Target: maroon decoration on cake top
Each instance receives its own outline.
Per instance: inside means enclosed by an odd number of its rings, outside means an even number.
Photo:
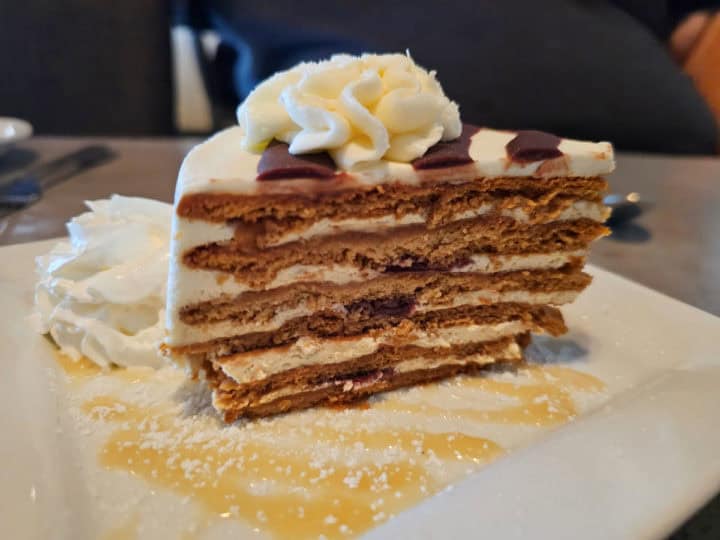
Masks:
[[[424,155],[412,161],[413,167],[417,170],[442,168],[468,164],[474,161],[469,155],[470,139],[480,128],[470,124],[463,124],[462,134],[457,138],[450,141],[442,141],[429,148]]]
[[[261,181],[308,178],[319,179],[327,179],[336,175],[336,167],[334,162],[327,152],[308,154],[294,155],[289,152],[289,145],[274,139],[264,151],[258,164],[257,170],[258,174],[257,180]]]
[[[561,141],[561,138],[549,133],[531,130],[523,130],[517,132],[517,136],[507,143],[506,150],[509,160],[520,163],[527,163],[556,158],[563,155],[558,147]]]

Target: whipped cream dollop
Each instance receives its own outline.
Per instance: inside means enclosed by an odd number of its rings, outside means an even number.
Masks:
[[[434,73],[417,66],[408,54],[365,54],[361,56],[338,55],[317,63],[302,63],[286,71],[277,73],[257,86],[239,107],[237,113],[239,123],[244,133],[243,145],[246,150],[259,151],[274,138],[289,144],[289,153],[298,154],[328,151],[340,168],[348,170],[359,164],[384,160],[408,162],[421,156],[437,142],[451,140],[460,136],[462,128],[457,104],[447,98]]]
[[[168,269],[170,229],[172,206],[158,201],[114,195],[110,199],[85,202],[90,211],[72,219],[67,225],[70,240],[57,243],[49,253],[35,259],[39,279],[35,291],[35,311],[30,318],[39,333],[49,333],[62,351],[75,359],[84,356],[104,368],[113,364],[126,366],[139,365],[158,367],[165,364],[157,349],[164,335],[164,312]]]

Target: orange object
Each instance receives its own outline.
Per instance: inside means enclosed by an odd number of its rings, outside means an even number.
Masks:
[[[720,127],[720,13],[716,13],[705,27],[685,61],[684,70],[693,80],[697,88],[709,105]]]

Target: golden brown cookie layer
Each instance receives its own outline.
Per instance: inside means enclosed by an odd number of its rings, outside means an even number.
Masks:
[[[323,218],[340,219],[351,217],[374,217],[387,214],[403,215],[409,213],[420,212],[431,217],[431,223],[437,223],[450,212],[462,211],[475,203],[494,198],[516,197],[517,205],[524,200],[539,202],[552,200],[557,197],[597,201],[600,194],[607,189],[607,182],[602,178],[557,177],[544,179],[513,177],[470,179],[463,182],[428,183],[415,186],[404,183],[391,183],[369,186],[352,184],[336,191],[328,188],[332,184],[320,182],[327,190],[294,190],[290,193],[250,194],[239,194],[215,192],[194,193],[183,196],[176,208],[177,215],[184,218],[218,222],[237,220],[246,224],[273,222],[282,226],[282,222],[299,220],[312,222]]]
[[[261,250],[232,241],[202,245],[188,251],[183,258],[183,263],[191,268],[222,271],[234,274],[239,281],[262,287],[272,281],[280,270],[296,265],[319,265],[336,264],[383,272],[434,270],[450,270],[468,263],[475,254],[502,254],[549,253],[584,249],[593,240],[608,233],[608,229],[596,221],[588,219],[554,222],[536,225],[526,225],[507,217],[482,216],[478,218],[455,222],[433,229],[428,229],[423,225],[412,225],[395,228],[386,232],[370,233],[351,232],[284,244]]]
[[[544,305],[535,306],[517,303],[507,303],[482,306],[466,305],[451,309],[425,312],[410,316],[386,317],[368,321],[354,322],[332,317],[322,320],[311,318],[293,320],[276,331],[251,333],[213,340],[175,348],[174,353],[189,355],[197,365],[204,361],[211,360],[221,362],[253,362],[253,355],[270,349],[280,352],[303,336],[323,339],[332,338],[346,338],[349,346],[353,340],[367,335],[380,336],[389,329],[394,329],[394,339],[412,341],[417,331],[430,332],[442,328],[467,325],[493,325],[510,321],[523,321],[531,330],[557,336],[563,334],[566,329],[561,313],[557,308]]]
[[[346,403],[380,392],[411,385],[429,382],[461,373],[472,373],[495,363],[516,363],[522,360],[521,349],[529,344],[529,335],[524,335],[489,342],[475,343],[453,347],[428,349],[414,346],[396,347],[383,347],[375,353],[340,363],[298,368],[248,384],[240,385],[230,378],[216,365],[208,362],[204,367],[207,380],[213,392],[214,405],[224,416],[225,421],[230,422],[242,417],[266,416],[311,407],[321,403]],[[401,371],[396,368],[410,361],[414,362],[410,371]],[[447,364],[437,366],[438,360],[446,360]]]
[[[276,314],[302,306],[307,310],[315,313],[318,320],[341,319],[347,322],[362,321],[375,316],[381,317],[396,314],[404,317],[418,305],[435,307],[452,306],[458,295],[487,290],[489,298],[502,292],[521,291],[530,294],[542,292],[580,291],[590,283],[591,277],[581,271],[581,260],[559,269],[492,273],[488,274],[474,273],[424,272],[392,273],[367,281],[339,284],[324,282],[305,282],[265,291],[250,291],[233,298],[220,298],[187,306],[180,310],[180,318],[185,324],[198,325],[230,320],[239,324],[252,322],[258,324],[270,322]],[[402,307],[398,313],[398,306],[406,306],[407,312]]]

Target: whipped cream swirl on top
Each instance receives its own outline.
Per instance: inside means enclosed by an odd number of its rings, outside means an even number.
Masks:
[[[238,108],[237,116],[244,133],[244,149],[258,152],[274,138],[288,143],[290,153],[299,154],[328,151],[340,168],[348,170],[359,164],[384,160],[408,162],[421,156],[437,142],[455,139],[461,134],[462,126],[457,105],[446,97],[434,73],[417,66],[407,54],[365,54],[361,56],[337,55],[318,63],[302,63],[289,70],[278,73],[258,85]]]
[[[139,365],[158,367],[165,364],[157,349],[164,335],[164,314],[169,252],[169,241],[172,206],[158,201],[114,195],[111,199],[85,202],[91,211],[74,218],[67,225],[70,238],[55,245],[49,253],[36,259],[36,268],[39,278],[35,292],[35,313],[30,317],[38,332],[49,333],[63,352],[75,359],[84,356],[104,368],[113,364],[126,366]]]

